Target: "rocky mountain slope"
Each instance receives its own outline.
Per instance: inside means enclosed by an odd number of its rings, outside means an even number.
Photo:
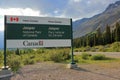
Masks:
[[[78,20],[74,22],[73,23],[74,37],[75,38],[81,37],[82,36],[86,34],[96,30],[96,29],[100,27],[103,32],[107,24],[108,25],[113,25],[114,23],[119,21],[120,23],[120,1],[118,1],[114,3],[109,5],[106,9],[105,11],[90,18],[83,18],[85,19]]]

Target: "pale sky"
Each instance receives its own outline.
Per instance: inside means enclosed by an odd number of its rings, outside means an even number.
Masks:
[[[74,20],[85,18],[87,18],[92,17],[92,16],[102,12],[105,10],[108,5],[117,1],[119,0],[103,0],[105,1],[101,0],[1,0],[0,3],[0,31],[3,31],[4,29],[4,15],[15,15],[32,16],[49,17],[55,17],[72,18]]]

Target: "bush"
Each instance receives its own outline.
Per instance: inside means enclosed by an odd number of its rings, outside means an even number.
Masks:
[[[116,42],[112,44],[110,48],[111,51],[116,52],[120,52],[120,42]]]
[[[27,54],[23,54],[19,55],[21,58],[21,64],[24,65],[34,64],[36,61],[35,62],[36,54],[34,53],[29,53]]]
[[[106,58],[104,54],[96,54],[92,56],[91,59],[94,60],[105,60]]]
[[[84,60],[90,59],[88,58],[92,55],[87,53],[82,53],[81,55],[82,59],[86,59]]]
[[[17,72],[21,66],[21,64],[19,60],[15,60],[10,62],[10,67],[13,72]]]
[[[21,61],[19,60],[21,60],[19,56],[15,55],[11,55],[15,58],[9,58],[12,56],[9,56],[7,60],[7,64],[11,69],[13,72],[17,72],[21,66]]]
[[[75,55],[74,58],[74,62],[76,63],[81,62],[82,59],[80,55]]]
[[[16,55],[15,51],[13,50],[7,50],[7,64],[12,70],[12,71],[16,72],[22,65],[26,65],[33,64],[37,62],[45,61],[49,61],[60,62],[65,61],[70,59],[70,54],[69,56],[70,49],[68,48],[69,49],[64,48],[66,49],[60,48],[62,49],[39,49],[34,51],[32,50],[26,50],[28,51],[24,53],[24,51],[27,51],[25,50],[21,50],[21,54],[20,55]],[[4,57],[1,55],[0,55],[0,61],[1,63],[1,59]]]
[[[64,51],[59,51],[55,52],[49,54],[52,54],[50,56],[50,60],[55,62],[59,62],[69,59],[70,57],[69,53],[68,53]]]
[[[2,67],[3,63],[3,53],[4,52],[0,51],[0,67]]]
[[[34,64],[35,62],[35,60],[33,59],[27,58],[23,61],[24,65]]]
[[[50,61],[58,62],[62,61],[62,55],[59,53],[51,53],[50,59],[52,60]]]

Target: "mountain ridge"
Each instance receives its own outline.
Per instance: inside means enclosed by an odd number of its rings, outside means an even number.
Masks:
[[[116,22],[120,19],[120,14],[119,16],[120,12],[120,1],[118,1],[116,2],[111,4],[105,9],[106,10],[101,13],[94,16],[90,18],[86,18],[86,20],[82,21],[84,20],[78,20],[74,22],[73,23],[73,27],[74,33],[73,34],[74,38],[78,38],[79,37],[84,36],[84,35],[94,31],[99,28],[101,28],[102,31],[104,31],[106,25],[111,25]],[[75,22],[81,22],[79,23],[75,24],[77,23]]]

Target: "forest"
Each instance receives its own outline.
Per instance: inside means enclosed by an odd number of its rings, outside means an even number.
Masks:
[[[95,31],[85,35],[86,36],[83,36],[79,38],[77,38],[73,40],[74,48],[86,47],[87,46],[94,47],[95,46],[104,45],[111,44],[115,42],[119,42],[120,40],[120,23],[116,22],[115,25],[116,26],[112,26],[106,25],[104,32],[103,30],[100,29],[102,28],[99,28]]]

